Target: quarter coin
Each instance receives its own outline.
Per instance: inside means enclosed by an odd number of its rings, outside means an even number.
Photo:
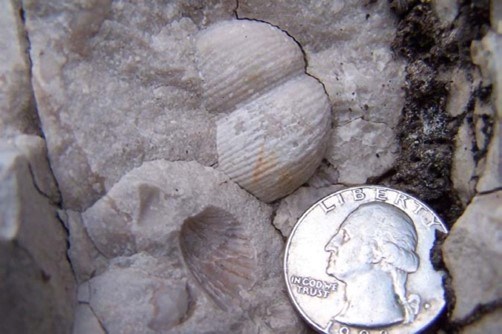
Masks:
[[[439,314],[445,305],[443,282],[444,272],[435,270],[430,259],[431,250],[435,243],[436,231],[447,233],[446,227],[431,209],[414,197],[400,191],[380,186],[361,186],[342,190],[323,198],[306,211],[296,224],[289,237],[286,249],[284,263],[285,277],[290,297],[300,313],[309,324],[321,333],[364,334],[416,333],[428,326]]]

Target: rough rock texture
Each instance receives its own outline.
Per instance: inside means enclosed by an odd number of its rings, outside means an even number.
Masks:
[[[179,1],[164,5],[121,1],[113,2],[109,1],[82,3],[78,1],[47,2],[27,0],[25,4],[26,24],[31,44],[30,52],[33,63],[33,87],[54,173],[60,185],[64,207],[74,209],[83,209],[89,206],[114,184],[127,171],[147,160],[164,158],[170,160],[195,160],[208,165],[216,162],[214,123],[208,112],[201,108],[201,93],[200,80],[194,61],[193,34],[198,31],[198,24],[203,25],[213,18],[221,16],[224,5],[216,1],[204,7],[215,10],[201,18],[189,18],[196,13],[190,6]]]
[[[38,127],[38,119],[33,109],[33,92],[30,82],[30,66],[28,56],[26,52],[28,47],[21,15],[21,1],[15,0],[0,0],[0,37],[0,58],[0,138],[4,138],[16,135],[21,133],[36,134],[39,132]]]
[[[286,198],[280,201],[279,207],[277,208],[275,218],[274,216],[273,225],[278,229],[279,229],[284,237],[288,237],[294,226],[305,211],[311,207],[315,203],[324,197],[343,188],[341,185],[336,185],[332,186],[316,188],[312,187],[302,187]]]
[[[42,194],[50,199],[53,204],[59,203],[61,199],[60,194],[49,164],[45,142],[42,137],[31,135],[26,135],[19,135],[9,140],[7,146],[12,145],[28,160],[30,167],[30,173],[31,173],[36,187]],[[2,147],[3,143],[0,143],[0,147]]]
[[[246,332],[287,333],[301,330],[302,326],[288,301],[282,286],[281,258],[282,242],[270,223],[271,208],[252,197],[221,173],[194,162],[169,162],[160,160],[146,163],[126,175],[102,198],[82,214],[83,222],[95,247],[110,261],[106,268],[102,267],[103,259],[94,252],[83,261],[78,260],[77,247],[82,251],[85,247],[72,244],[71,255],[79,266],[77,271],[78,279],[83,282],[80,286],[79,301],[88,304],[106,332],[131,332],[152,333],[170,330],[183,333],[214,332]],[[81,311],[80,317],[89,317],[89,312]],[[211,320],[205,320],[210,314]]]
[[[475,174],[476,162],[474,158],[474,134],[472,133],[472,129],[466,118],[459,129],[455,139],[455,148],[452,165],[452,178],[453,186],[457,191],[459,197],[465,207],[475,193],[475,184],[476,186]]]
[[[364,184],[370,176],[378,176],[383,174],[392,167],[399,151],[394,132],[390,127],[383,123],[369,122],[362,119],[356,119],[334,129],[330,143],[331,144],[327,154],[327,160],[337,167],[339,174],[339,182],[345,184]],[[360,164],[364,161],[364,165]]]
[[[502,297],[502,287],[499,282],[502,275],[502,241],[501,237],[502,223],[502,191],[489,194],[476,196],[456,223],[450,233],[443,247],[445,263],[449,269],[453,279],[453,287],[455,291],[456,301],[452,317],[458,321],[470,315],[476,307],[494,302]]]
[[[0,313],[2,317],[0,324],[0,333],[69,333],[72,327],[75,298],[75,284],[72,271],[66,256],[66,234],[56,215],[56,211],[44,194],[40,193],[30,171],[34,167],[26,157],[13,146],[9,148],[4,145],[0,150]]]

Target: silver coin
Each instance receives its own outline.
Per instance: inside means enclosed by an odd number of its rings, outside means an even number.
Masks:
[[[417,199],[400,191],[378,186],[364,186],[345,189],[323,198],[304,213],[290,234],[286,249],[284,264],[285,276],[289,294],[295,306],[308,323],[321,333],[359,334],[380,333],[415,333],[425,328],[438,316],[445,304],[443,282],[444,273],[433,268],[430,257],[437,230],[447,234],[447,229],[435,213]]]

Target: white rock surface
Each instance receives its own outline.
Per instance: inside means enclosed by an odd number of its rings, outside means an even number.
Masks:
[[[76,1],[53,2],[49,5],[45,1],[27,0],[25,4],[27,30],[30,36],[34,91],[54,173],[59,183],[64,206],[71,209],[85,209],[114,184],[126,172],[144,161],[162,158],[170,160],[195,160],[208,165],[216,162],[214,122],[207,111],[201,108],[201,81],[195,66],[193,36],[199,29],[198,24],[203,25],[217,18],[232,15],[232,6],[224,2],[194,5],[205,9],[197,11],[189,3],[178,1],[162,4],[138,3],[134,1],[110,1],[83,3]]]
[[[443,249],[444,260],[452,277],[456,300],[452,316],[453,320],[461,320],[470,314],[476,306],[490,303],[502,297],[502,287],[499,282],[502,275],[502,191],[482,195],[476,195],[463,214],[455,224],[444,244]]]
[[[110,260],[110,266],[88,280],[90,295],[90,306],[107,332],[133,332],[150,333],[167,331],[187,333],[209,332],[249,332],[282,333],[297,332],[303,327],[285,295],[281,268],[281,255],[283,244],[270,222],[271,208],[255,199],[218,171],[194,162],[169,162],[160,160],[145,163],[124,176],[109,192],[82,215],[84,224],[97,249]]]
[[[280,203],[273,221],[273,225],[278,229],[279,229],[284,237],[288,237],[294,226],[306,210],[316,202],[320,200],[324,197],[343,188],[343,185],[332,185],[332,186],[316,188],[312,187],[301,187],[293,193],[280,201]]]
[[[39,193],[32,178],[28,159],[14,147],[10,149],[4,146],[0,150],[0,313],[2,317],[0,333],[69,333],[73,322],[73,312],[75,300],[75,283],[71,269],[66,257],[66,234],[61,223],[56,217],[56,211],[44,194]]]
[[[475,90],[480,85],[479,74],[477,70],[472,71],[468,71],[464,69],[455,68],[451,73],[445,73],[445,75],[448,79],[444,78],[450,81],[448,87],[449,92],[446,106],[446,110],[453,118],[467,112],[468,104]]]
[[[344,125],[334,128],[326,156],[328,161],[338,170],[339,174],[338,182],[347,185],[364,184],[369,177],[381,175],[392,167],[399,152],[397,141],[394,131],[390,127],[383,123],[379,123],[369,122],[363,119],[356,119]]]
[[[11,137],[21,133],[35,134],[39,132],[38,127],[38,122],[33,103],[33,92],[30,82],[30,66],[27,53],[28,45],[20,13],[21,7],[21,1],[15,0],[0,0],[0,7],[0,51],[0,138]]]

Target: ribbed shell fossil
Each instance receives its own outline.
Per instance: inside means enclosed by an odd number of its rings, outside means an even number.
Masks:
[[[205,102],[207,110],[217,112],[230,111],[238,104],[243,102],[270,86],[285,80],[290,77],[304,73],[305,66],[302,53],[297,44],[286,34],[273,26],[261,22],[244,20],[225,21],[212,26],[199,34],[196,43],[198,54],[198,64],[203,80]]]
[[[304,72],[305,64],[301,50],[294,40],[281,30],[266,23],[243,20],[237,20],[219,23],[200,34],[197,40],[199,70],[204,81],[206,107],[209,111],[231,112],[217,121],[217,147],[219,167],[241,186],[262,200],[268,202],[284,196],[295,190],[311,176],[322,159],[330,126],[330,104],[322,85]]]
[[[243,289],[248,290],[255,283],[256,261],[254,250],[247,232],[239,222],[231,214],[220,208],[210,206],[206,208],[198,215],[186,219],[182,227],[180,237],[180,247],[188,267],[199,283],[221,309],[227,311],[230,305],[241,305],[241,297],[239,292]]]

